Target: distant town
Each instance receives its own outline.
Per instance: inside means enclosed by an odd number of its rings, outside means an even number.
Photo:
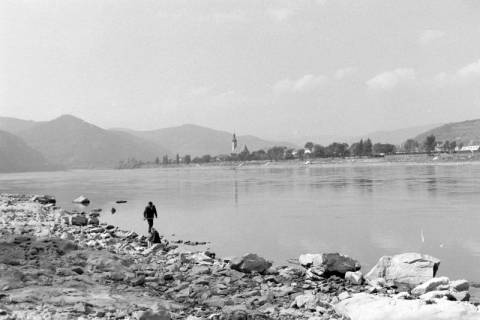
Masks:
[[[467,153],[478,152],[480,148],[479,144],[465,145],[461,142],[457,144],[457,141],[438,141],[434,135],[428,135],[422,143],[413,139],[409,139],[399,146],[388,143],[373,143],[369,138],[363,139],[350,145],[346,143],[333,142],[327,146],[320,145],[313,142],[306,142],[303,148],[296,149],[283,146],[276,146],[263,150],[250,151],[245,144],[239,151],[237,145],[238,141],[234,133],[232,141],[232,153],[228,154],[214,155],[207,154],[202,156],[191,157],[191,155],[182,155],[177,154],[174,158],[164,155],[161,160],[158,156],[154,161],[148,162],[137,160],[133,158],[120,162],[117,168],[121,169],[142,167],[147,166],[160,166],[197,164],[231,162],[262,161],[277,161],[294,160],[307,161],[312,159],[329,158],[353,158],[384,157],[388,155],[416,155],[425,154],[430,155],[444,153]]]

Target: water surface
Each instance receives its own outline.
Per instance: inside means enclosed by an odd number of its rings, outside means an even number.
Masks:
[[[302,253],[313,252],[342,252],[358,259],[366,272],[381,256],[410,251],[428,253],[441,259],[440,273],[455,278],[480,279],[480,237],[480,163],[417,164],[413,163],[392,163],[374,161],[368,162],[321,164],[307,166],[290,164],[231,167],[205,167],[121,170],[80,170],[60,172],[25,173],[0,175],[0,192],[49,194],[56,195],[59,205],[69,208],[75,208],[71,201],[79,195],[86,195],[92,202],[89,208],[103,208],[102,220],[144,234],[147,228],[141,214],[147,201],[154,201],[159,212],[159,219],[154,222],[159,232],[167,235],[176,234],[175,238],[210,242],[211,249],[221,256],[255,252],[282,264]],[[127,204],[114,204],[119,199],[129,200]],[[115,215],[109,214],[112,207],[118,209]]]

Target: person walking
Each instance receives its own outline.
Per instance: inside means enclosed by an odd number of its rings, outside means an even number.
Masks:
[[[148,224],[148,232],[150,233],[152,229],[153,225],[153,219],[156,218],[157,218],[157,213],[156,208],[153,204],[152,202],[149,202],[144,211],[144,220],[147,220]]]

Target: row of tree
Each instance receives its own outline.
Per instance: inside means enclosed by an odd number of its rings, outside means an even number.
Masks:
[[[409,139],[399,147],[388,143],[377,143],[373,144],[369,138],[365,140],[363,139],[350,145],[346,143],[333,142],[327,146],[308,142],[300,149],[289,148],[282,146],[275,146],[265,150],[262,149],[251,152],[246,145],[241,152],[214,156],[207,154],[202,156],[193,158],[189,155],[180,156],[178,153],[174,158],[170,158],[166,155],[161,159],[157,157],[154,162],[155,165],[187,164],[194,163],[198,164],[203,163],[237,161],[271,161],[290,160],[297,159],[302,160],[316,158],[342,158],[351,156],[358,157],[368,157],[394,154],[398,151],[408,153],[417,153],[422,152],[431,153],[435,151],[440,147],[443,152],[454,152],[457,147],[462,147],[462,144],[457,145],[456,141],[439,143],[436,139],[434,135],[430,135],[421,143],[413,139]],[[126,168],[133,168],[153,164],[146,162],[138,161],[134,159],[129,159],[120,163],[119,167]]]
[[[298,159],[302,160],[314,158],[328,158],[354,156],[371,156],[375,154],[390,154],[395,152],[395,146],[390,144],[380,144],[382,143],[372,144],[371,139],[362,140],[350,146],[346,143],[335,142],[327,146],[323,146],[312,142],[307,142],[304,148],[298,149],[290,148],[282,146],[275,146],[265,150],[262,149],[251,152],[246,145],[240,153],[235,153],[212,156],[207,154],[200,157],[196,157],[192,159],[190,155],[181,156],[177,155],[175,159],[169,159],[168,156],[164,156],[161,165],[174,164],[207,163],[211,162],[246,161],[272,161],[291,160]],[[161,163],[158,157],[155,162],[158,166]]]
[[[438,149],[442,151],[451,153],[456,151],[457,149],[461,149],[464,145],[461,141],[458,145],[456,141],[451,141],[447,140],[442,142],[437,141],[435,135],[430,135],[426,137],[425,141],[421,144],[417,141],[413,139],[408,139],[403,145],[403,151],[408,153],[423,152],[431,153]]]

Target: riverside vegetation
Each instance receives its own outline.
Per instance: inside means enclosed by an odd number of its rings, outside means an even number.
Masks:
[[[450,281],[447,277],[435,277],[441,261],[427,255],[412,253],[401,254],[391,257],[382,257],[371,271],[363,275],[358,261],[337,253],[304,254],[299,257],[298,265],[274,266],[267,260],[252,253],[240,257],[220,258],[211,252],[179,243],[173,244],[165,240],[147,248],[146,237],[99,222],[100,209],[87,212],[70,212],[56,206],[54,197],[2,194],[0,198],[0,218],[2,223],[0,249],[0,319],[190,319],[222,319],[226,320],[259,319],[306,319],[315,320],[338,319],[480,319],[480,312],[476,304],[470,302],[469,283],[465,280]]]
[[[294,160],[305,161],[334,159],[387,157],[391,158],[408,157],[419,158],[436,154],[444,159],[471,160],[474,156],[469,152],[456,153],[463,146],[463,142],[457,145],[457,141],[437,141],[435,135],[428,135],[422,143],[413,139],[409,139],[399,146],[387,143],[377,143],[373,144],[369,138],[351,144],[334,142],[327,146],[325,146],[311,142],[307,142],[303,148],[298,149],[290,148],[283,146],[275,146],[265,150],[262,149],[251,152],[245,144],[241,152],[213,156],[209,154],[192,158],[189,154],[182,156],[178,154],[173,158],[169,158],[168,155],[164,155],[161,161],[158,156],[154,161],[144,161],[133,158],[120,161],[115,168],[119,169],[152,168],[162,166],[181,166],[193,164],[218,164],[247,163],[254,164],[275,161],[289,161]]]

